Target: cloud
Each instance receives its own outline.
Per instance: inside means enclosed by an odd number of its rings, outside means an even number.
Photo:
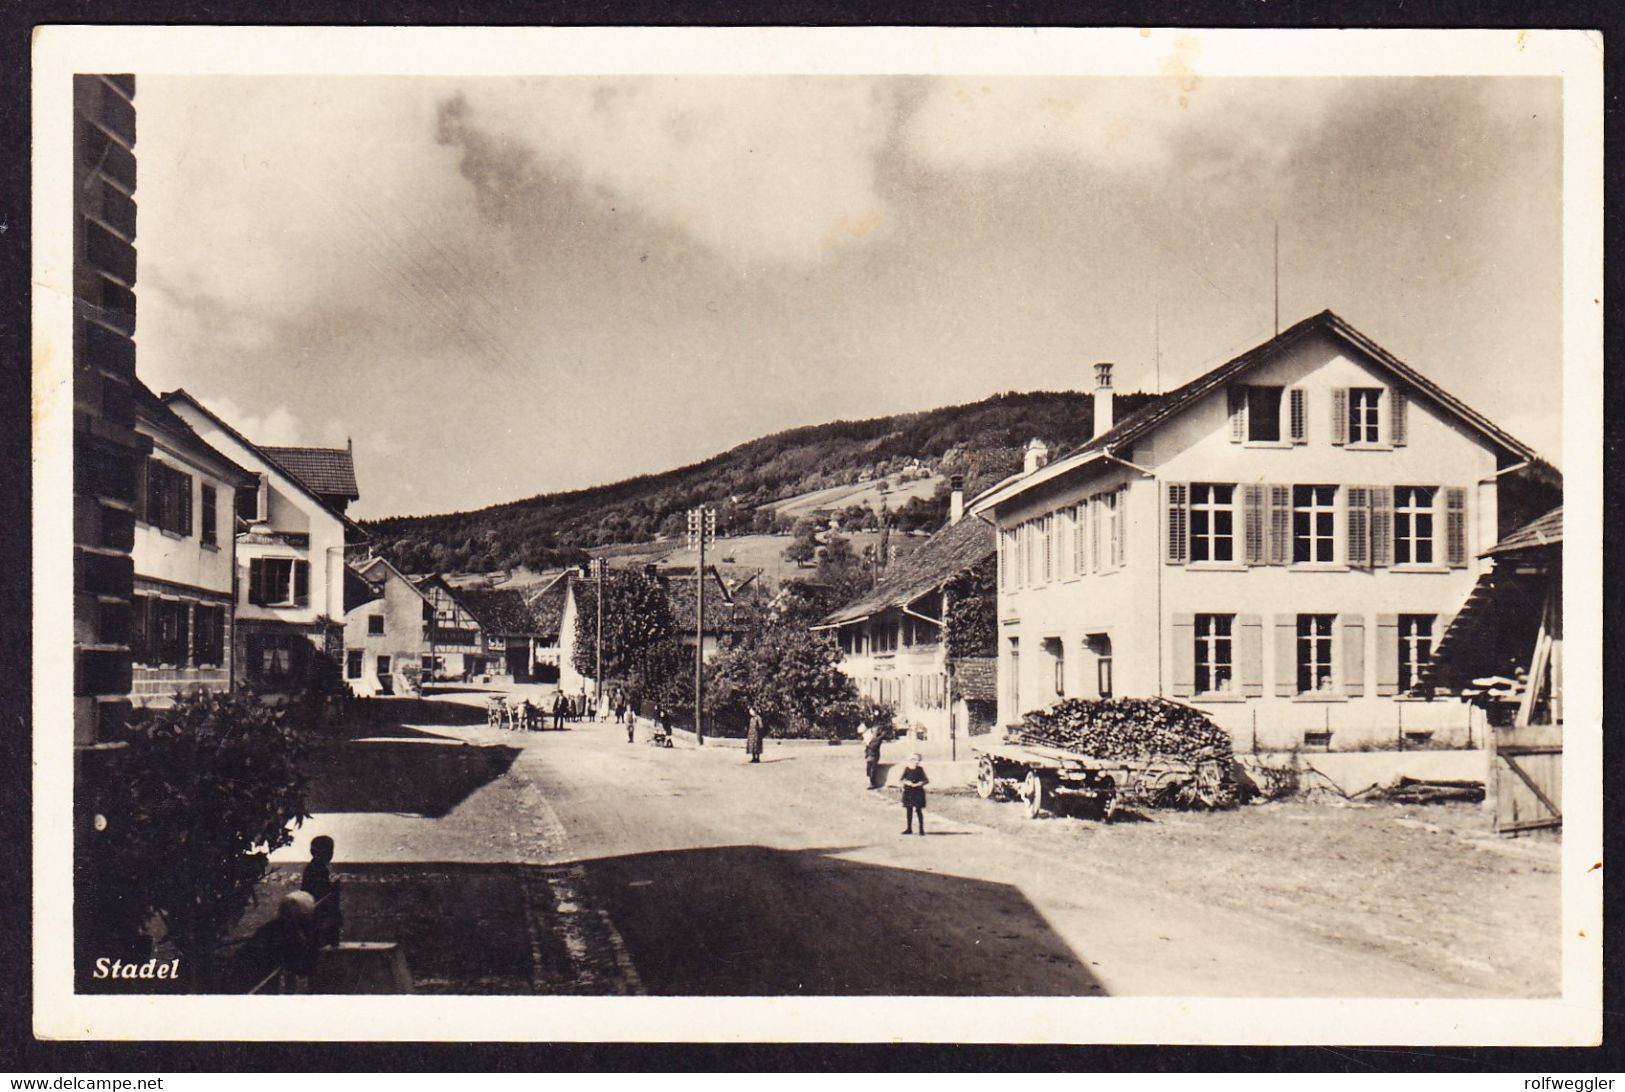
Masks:
[[[1032,157],[1061,158],[1113,175],[1159,168],[1213,171],[1238,166],[1248,170],[1280,165],[1319,124],[1332,83],[1250,79],[1202,79],[1188,72],[1167,77],[943,80],[932,84],[904,125],[903,146],[916,159],[939,170],[1002,168]]]
[[[892,213],[876,189],[876,161],[891,132],[897,108],[888,85],[862,79],[681,78],[623,80],[577,79],[470,84],[440,106],[437,139],[460,150],[462,172],[473,185],[483,214],[513,223],[535,219],[538,196],[567,194],[641,216],[743,266],[813,264],[839,248],[879,237],[887,229]]]
[[[277,405],[265,411],[253,412],[244,409],[229,397],[219,396],[208,397],[200,395],[199,400],[213,413],[257,445],[266,446],[323,446],[319,440],[312,438],[304,423],[285,406]]]

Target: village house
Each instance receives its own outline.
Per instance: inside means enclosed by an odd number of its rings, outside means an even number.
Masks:
[[[1461,746],[1483,741],[1462,703],[1429,700],[1420,679],[1438,641],[1490,562],[1476,556],[1511,527],[1558,502],[1562,478],[1534,452],[1327,310],[1112,424],[1111,364],[1096,365],[1095,436],[1079,449],[1051,462],[1040,446],[1029,450],[1025,469],[976,498],[971,510],[998,527],[999,719],[1005,726],[1064,697],[1165,696],[1197,705],[1229,731],[1239,750],[1349,749],[1411,741]]]
[[[468,586],[457,590],[456,598],[479,628],[484,640],[486,673],[505,676],[516,682],[534,682],[536,645],[546,639],[524,593],[519,589]]]
[[[239,489],[235,497],[238,590],[233,653],[237,680],[273,689],[297,685],[304,676],[313,651],[342,662],[344,636],[346,551],[360,549],[368,537],[344,512],[349,502],[359,498],[350,449],[262,447],[249,440],[182,389],[164,395],[162,401],[211,445],[256,474],[257,482]]]
[[[484,636],[478,623],[459,598],[460,594],[441,576],[437,574],[417,579],[415,584],[431,603],[432,617],[428,639],[428,657],[424,665],[436,680],[466,680],[485,673],[488,660]]]
[[[344,631],[344,680],[354,693],[373,697],[412,693],[416,689],[429,657],[429,636],[435,609],[429,597],[385,558],[375,557],[346,567]]]
[[[996,606],[994,590],[996,541],[993,528],[982,520],[964,518],[962,480],[955,476],[948,525],[906,557],[893,563],[873,591],[827,616],[813,629],[831,634],[841,651],[840,669],[854,681],[860,693],[893,709],[895,728],[933,757],[955,757],[967,737],[987,734],[994,723],[996,710],[996,672],[992,620]]]
[[[151,440],[151,452],[138,469],[134,518],[131,641],[131,699],[137,705],[166,705],[177,693],[201,690],[220,692],[231,690],[235,539],[232,509],[236,490],[257,483],[257,476],[215,450],[135,378],[135,430]]]

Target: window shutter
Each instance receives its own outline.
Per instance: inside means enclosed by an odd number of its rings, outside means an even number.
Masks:
[[[1194,615],[1189,613],[1175,613],[1173,617],[1172,637],[1173,645],[1173,693],[1175,697],[1189,697],[1194,694],[1195,674]]]
[[[1115,526],[1115,564],[1120,567],[1126,564],[1127,559],[1126,544],[1126,531],[1128,519],[1127,508],[1127,487],[1122,487],[1117,491],[1115,499],[1115,513],[1116,517]]]
[[[1277,614],[1275,618],[1274,678],[1276,696],[1291,697],[1297,693],[1296,642],[1296,630],[1297,616],[1293,614]]]
[[[1262,696],[1263,691],[1262,668],[1262,620],[1260,615],[1244,614],[1237,618],[1238,627],[1236,653],[1242,692],[1245,696],[1252,697]]]
[[[297,606],[308,606],[309,592],[309,562],[300,560],[294,562],[294,601]]]
[[[1374,567],[1386,567],[1392,565],[1393,511],[1393,495],[1391,486],[1370,486],[1370,512],[1369,523],[1371,531],[1370,564]]]
[[[1080,502],[1074,508],[1074,538],[1073,547],[1075,572],[1082,575],[1088,571],[1086,543],[1088,530],[1088,506],[1086,502]]]
[[[1247,484],[1243,486],[1244,556],[1247,565],[1265,565],[1265,515],[1264,511],[1266,486],[1259,484]]]
[[[146,521],[155,526],[161,526],[165,523],[163,494],[163,466],[155,460],[147,460],[145,465],[146,473],[145,507]]]
[[[265,564],[263,559],[250,559],[249,603],[262,606],[266,602],[265,587]]]
[[[1231,442],[1238,443],[1246,438],[1246,392],[1244,387],[1233,385],[1227,388],[1229,417],[1231,430]]]
[[[184,536],[190,536],[193,531],[193,477],[186,474],[176,474],[175,479],[180,501],[180,533]]]
[[[1350,697],[1358,697],[1364,694],[1365,657],[1364,616],[1357,614],[1345,614],[1340,617],[1343,660],[1343,693]]]
[[[1167,520],[1168,536],[1166,561],[1171,564],[1184,564],[1188,559],[1188,486],[1184,483],[1167,483]]]
[[[1289,486],[1282,484],[1273,484],[1268,487],[1269,493],[1269,563],[1273,565],[1286,565],[1291,557],[1291,499]]]
[[[1377,615],[1375,690],[1376,696],[1391,697],[1398,693],[1398,647],[1398,615],[1385,613]]]
[[[1331,410],[1332,418],[1332,444],[1337,445],[1346,445],[1348,434],[1348,390],[1344,388],[1335,388],[1332,392]]]
[[[1459,487],[1446,488],[1446,546],[1447,564],[1454,569],[1467,567],[1466,522],[1466,489]]]
[[[1389,403],[1390,415],[1389,430],[1390,442],[1394,447],[1405,446],[1407,442],[1407,421],[1408,399],[1407,393],[1397,388],[1391,388]]]
[[[1440,614],[1435,617],[1433,623],[1431,647],[1429,661],[1430,665],[1437,656],[1437,651],[1455,618],[1455,614]],[[1429,677],[1437,680],[1430,670]]]
[[[1302,388],[1293,388],[1288,391],[1289,401],[1289,438],[1293,444],[1307,444],[1307,391]]]
[[[1350,567],[1364,569],[1371,565],[1370,534],[1370,491],[1369,487],[1349,486],[1346,490],[1347,503],[1346,510],[1347,543],[1346,560]]]
[[[135,504],[135,518],[144,522],[151,523],[149,494],[150,484],[150,460],[143,459],[139,461],[136,470],[136,486],[134,498]]]

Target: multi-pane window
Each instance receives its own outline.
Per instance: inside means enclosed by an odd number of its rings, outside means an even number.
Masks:
[[[218,545],[217,491],[215,486],[205,483],[201,489],[201,519],[200,538],[203,545]]]
[[[1203,694],[1228,692],[1232,689],[1233,675],[1233,626],[1234,616],[1226,614],[1200,614],[1195,617],[1195,691]]]
[[[1251,441],[1279,441],[1281,437],[1281,408],[1283,388],[1279,386],[1247,386],[1246,394],[1247,438]]]
[[[1431,658],[1433,649],[1435,615],[1400,615],[1398,635],[1398,684],[1400,693],[1408,693],[1419,683],[1421,671]]]
[[[1234,557],[1234,484],[1193,483],[1190,487],[1189,541],[1191,561],[1232,561]]]
[[[1337,487],[1324,485],[1294,485],[1293,490],[1293,511],[1294,563],[1331,562],[1335,560],[1335,514]]]
[[[358,649],[346,650],[346,678],[353,679],[360,679],[363,673],[363,651]]]
[[[1332,662],[1334,615],[1312,614],[1299,614],[1297,620],[1296,661],[1297,667],[1297,688],[1300,693],[1311,693],[1329,691],[1334,687]]]
[[[193,610],[195,629],[193,641],[193,661],[199,666],[220,666],[224,659],[224,629],[225,611],[223,607],[198,605]]]
[[[1434,506],[1436,491],[1434,487],[1401,486],[1393,488],[1394,510],[1393,557],[1395,564],[1431,564],[1434,559]]]
[[[1348,439],[1350,443],[1378,443],[1380,438],[1380,415],[1382,388],[1351,388],[1348,393]]]
[[[255,558],[250,560],[249,602],[258,605],[281,606],[304,606],[308,601],[309,562],[286,558]]]
[[[1105,531],[1109,564],[1112,568],[1121,568],[1125,563],[1124,532],[1122,505],[1122,490],[1115,490],[1102,496],[1102,510],[1106,523]]]
[[[368,631],[369,635],[383,635],[385,631],[384,626],[384,615],[369,615],[368,620]]]
[[[261,483],[238,487],[235,493],[235,515],[246,523],[256,522],[260,517]]]

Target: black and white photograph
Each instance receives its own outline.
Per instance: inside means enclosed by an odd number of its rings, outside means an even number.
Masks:
[[[60,27],[41,33],[35,82],[35,1029],[52,1037],[162,1038],[1589,1044],[1601,1034],[1600,774],[1601,44],[1578,32],[536,30]]]

